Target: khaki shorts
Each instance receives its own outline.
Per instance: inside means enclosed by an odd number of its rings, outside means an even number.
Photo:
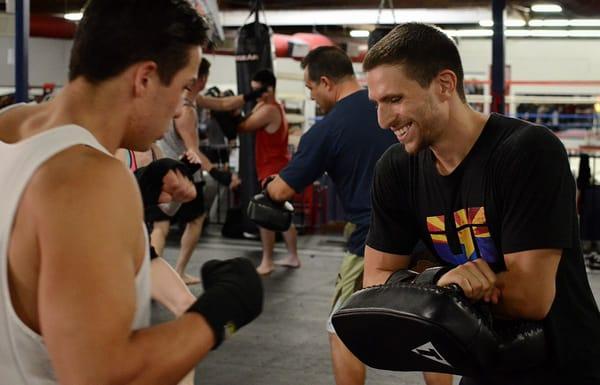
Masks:
[[[355,292],[362,288],[362,284],[364,268],[364,258],[353,254],[347,253],[342,262],[335,285],[335,294],[332,308],[330,316],[327,322],[327,330],[329,333],[336,334],[331,321],[331,315]]]

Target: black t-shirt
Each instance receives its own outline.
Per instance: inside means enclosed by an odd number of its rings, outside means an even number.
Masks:
[[[346,220],[355,224],[357,229],[350,236],[347,246],[349,252],[360,256],[364,255],[364,244],[370,221],[370,192],[375,164],[386,149],[398,141],[391,131],[381,129],[377,122],[377,114],[374,104],[369,101],[367,90],[360,90],[349,95],[337,102],[333,109],[302,136],[298,149],[289,163],[280,173],[281,178],[297,192],[301,191],[326,171],[334,183],[346,216]]]
[[[503,254],[536,249],[563,249],[556,279],[556,295],[551,309],[544,322],[551,353],[552,365],[561,375],[557,383],[600,384],[600,316],[587,279],[580,246],[575,203],[575,185],[564,146],[548,129],[519,120],[492,114],[472,149],[461,163],[450,175],[441,176],[436,169],[434,154],[428,149],[409,156],[401,145],[391,147],[377,164],[372,194],[373,213],[367,245],[380,251],[407,256],[420,238],[441,263],[456,265],[478,258],[484,258],[496,272],[505,270]]]

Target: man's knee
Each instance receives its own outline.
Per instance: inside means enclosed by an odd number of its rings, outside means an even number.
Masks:
[[[332,361],[336,385],[364,385],[366,374],[366,368],[364,364],[353,355],[335,333],[329,333],[329,338],[331,350]]]
[[[157,222],[154,222],[152,233],[153,236],[163,236],[166,238],[167,234],[168,236],[170,226],[170,222],[168,221],[161,221]]]
[[[426,385],[453,385],[453,377],[451,374],[441,373],[428,372],[424,372],[423,374]]]
[[[187,226],[195,227],[199,227],[202,226],[204,221],[206,217],[206,213],[203,213],[203,214],[192,220],[187,223]]]

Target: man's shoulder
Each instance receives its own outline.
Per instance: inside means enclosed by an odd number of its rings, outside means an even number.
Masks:
[[[96,195],[96,191],[106,189],[107,185],[116,190],[127,189],[131,186],[132,179],[129,170],[117,159],[87,146],[79,145],[67,149],[57,154],[44,163],[36,172],[31,180],[39,194],[68,194],[74,197],[81,196]]]
[[[285,119],[285,114],[281,106],[276,102],[272,103],[265,103],[259,104],[254,108],[253,114],[261,115],[267,118],[269,124],[280,121],[281,118]]]
[[[278,103],[277,102],[271,103],[266,103],[260,102],[262,103],[257,104],[255,108],[255,112],[260,110],[269,111],[279,111],[280,108]]]
[[[498,150],[502,151],[515,153],[560,152],[564,152],[564,146],[560,139],[547,127],[518,119],[499,115],[495,115],[497,129],[502,131],[503,135]]]
[[[336,103],[332,110],[320,120],[322,126],[344,128],[349,126],[372,127],[370,126],[379,128],[377,121],[377,112],[374,104],[369,101],[365,90],[360,90]]]
[[[368,99],[368,93],[365,89],[361,89],[349,95],[342,99],[337,102],[332,110],[328,115],[348,115],[363,114],[367,111],[371,111],[376,113],[375,105]]]
[[[377,169],[381,171],[386,170],[391,172],[400,170],[408,166],[412,161],[416,160],[422,151],[416,155],[411,155],[407,153],[403,145],[399,143],[397,143],[390,146],[383,154],[380,158],[377,163]]]

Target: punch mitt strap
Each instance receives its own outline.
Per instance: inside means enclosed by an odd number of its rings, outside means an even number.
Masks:
[[[452,267],[446,266],[440,266],[438,267],[432,267],[425,270],[421,273],[415,278],[414,282],[418,284],[430,284],[435,285],[442,276],[452,269]]]
[[[412,270],[406,269],[400,269],[395,272],[387,279],[386,284],[389,284],[405,282],[411,282],[420,274]]]

